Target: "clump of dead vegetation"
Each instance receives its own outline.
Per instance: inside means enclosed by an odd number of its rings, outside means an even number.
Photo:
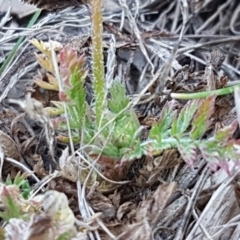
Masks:
[[[54,40],[48,40],[38,33],[23,42],[31,52],[34,76],[22,96],[21,100],[8,96],[2,109],[1,118],[5,125],[0,133],[1,184],[0,195],[2,226],[0,230],[1,239],[48,239],[204,239],[219,239],[226,237],[232,239],[239,235],[238,211],[239,193],[238,179],[240,154],[239,147],[239,83],[232,81],[240,74],[235,66],[238,37],[223,34],[236,34],[234,22],[239,8],[236,1],[208,2],[169,1],[152,1],[145,5],[135,5],[122,1],[114,14],[102,12],[102,1],[85,2],[89,5],[80,12],[75,9],[66,10],[45,16],[49,22],[64,21],[66,29],[73,19],[66,17],[68,11],[78,20],[77,26],[83,30],[90,22],[88,18],[91,13],[91,32],[75,37],[60,38],[53,35]],[[0,68],[2,93],[1,100],[7,95],[18,77],[24,76],[22,61],[27,67],[29,63],[20,58],[14,58],[15,48]],[[230,12],[236,8],[230,24],[223,15]],[[212,44],[220,47],[211,51],[210,58],[206,57]],[[18,54],[27,53],[26,49],[20,47]],[[116,15],[121,27],[115,25]],[[213,28],[207,36],[204,30]],[[218,25],[220,19],[223,23],[221,30]],[[121,22],[122,16],[126,16],[126,20]],[[205,24],[198,25],[204,18]],[[219,40],[211,40],[218,36]],[[151,17],[147,22],[148,13]],[[15,64],[9,65],[15,59]],[[43,20],[38,23],[44,25]]]

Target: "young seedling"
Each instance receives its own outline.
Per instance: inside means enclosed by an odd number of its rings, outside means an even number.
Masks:
[[[151,129],[147,141],[141,142],[139,136],[141,128],[135,113],[131,106],[129,98],[126,95],[124,86],[118,81],[114,81],[108,92],[105,86],[104,77],[104,69],[102,39],[102,1],[91,1],[92,5],[92,64],[91,68],[93,75],[94,105],[89,106],[86,101],[85,79],[89,71],[86,67],[84,55],[78,56],[77,52],[69,47],[60,48],[59,59],[59,66],[63,89],[59,87],[59,84],[56,79],[52,56],[47,50],[46,43],[31,41],[45,56],[37,55],[37,59],[41,66],[49,72],[48,76],[49,82],[47,83],[38,79],[35,83],[44,88],[59,91],[59,97],[60,101],[52,101],[53,107],[46,108],[51,116],[52,115],[55,128],[63,132],[67,130],[67,121],[60,115],[64,112],[63,101],[67,106],[72,138],[76,142],[91,146],[88,152],[89,156],[95,158],[98,156],[102,171],[120,166],[124,162],[138,158],[144,155],[156,155],[169,148],[177,148],[186,162],[192,166],[198,150],[207,159],[211,168],[215,170],[217,166],[223,167],[229,174],[227,160],[237,160],[239,155],[235,148],[240,143],[236,140],[231,140],[237,125],[234,122],[229,126],[219,131],[212,137],[208,139],[204,137],[208,130],[212,115],[214,110],[215,96],[232,92],[233,88],[228,88],[204,93],[200,93],[193,95],[179,95],[172,93],[173,98],[191,99],[192,98],[206,98],[203,100],[196,100],[188,102],[179,114],[175,109],[175,101],[168,102],[163,109],[158,123],[154,124]],[[61,141],[68,142],[70,141],[69,137],[59,133],[57,138]]]
[[[211,122],[211,117],[214,111],[215,96],[211,96],[205,99],[199,100],[189,101],[178,115],[175,109],[175,101],[168,102],[163,108],[159,121],[153,125],[150,131],[148,141],[142,143],[141,145],[145,154],[157,155],[166,149],[173,148],[177,148],[179,151],[182,157],[190,166],[194,166],[194,161],[197,156],[197,150],[201,152],[203,157],[206,159],[211,169],[214,171],[219,167],[223,168],[230,175],[228,160],[232,160],[237,165],[239,165],[240,152],[236,150],[239,148],[240,140],[233,139],[233,135],[238,126],[237,120],[232,122],[230,125],[219,130],[211,137],[206,138],[204,137],[208,130]]]

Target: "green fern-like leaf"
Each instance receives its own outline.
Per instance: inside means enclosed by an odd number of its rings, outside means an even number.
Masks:
[[[85,59],[83,55],[79,57],[76,51],[69,47],[64,47],[60,52],[59,56],[60,62],[60,73],[63,80],[63,92],[59,92],[59,96],[60,100],[67,102],[68,108],[70,115],[71,120],[76,124],[79,130],[82,126],[83,119],[85,118],[86,112],[86,102],[85,104],[86,93],[84,87],[85,79],[87,75],[87,71],[85,69]],[[61,108],[61,106],[55,103],[57,108]]]
[[[110,111],[116,114],[117,114],[127,107],[127,106],[129,103],[129,99],[126,95],[126,91],[124,86],[119,82],[121,81],[115,80],[109,90],[111,95],[111,99],[108,100],[108,104]]]
[[[124,148],[120,149],[120,155],[124,157],[123,158],[122,161],[126,161],[126,160],[128,161],[137,159],[142,157],[144,153],[144,149],[141,145],[141,143],[140,139],[135,139],[135,140],[130,147],[126,148]]]
[[[197,148],[195,144],[194,146],[194,144],[190,142],[186,144],[184,144],[180,142],[180,144],[178,146],[178,150],[180,153],[184,161],[190,165],[191,166],[195,165],[194,164],[194,162],[197,156]]]
[[[190,134],[191,139],[198,139],[202,137],[204,135],[208,128],[210,124],[210,118],[214,112],[215,96],[211,96],[203,100],[194,117],[192,125],[192,130]]]
[[[153,124],[153,125],[149,133],[149,138],[152,139],[153,139],[160,143],[162,138],[165,138],[169,136],[170,134],[169,130],[177,114],[177,112],[178,111],[174,110],[175,106],[175,101],[169,101],[171,102],[167,102],[163,108],[158,122]]]
[[[238,121],[236,120],[234,121],[228,126],[227,126],[215,133],[214,138],[215,140],[216,138],[216,141],[220,142],[225,143],[232,138],[233,135],[237,129],[238,125]]]
[[[167,103],[163,109],[159,122],[153,125],[149,135],[149,139],[141,144],[144,154],[156,155],[169,148],[177,148],[182,157],[189,165],[193,166],[198,151],[200,150],[203,156],[207,161],[212,170],[217,170],[218,167],[223,168],[226,172],[230,174],[228,161],[230,160],[234,161],[236,165],[240,165],[240,140],[233,139],[233,135],[237,128],[238,124],[237,119],[236,121],[215,133],[212,137],[206,139],[201,137],[205,134],[209,127],[210,119],[214,111],[215,97],[212,96],[200,101],[194,101],[187,103],[176,118],[176,113],[172,104]],[[191,130],[189,129],[191,125],[192,121],[192,126]]]
[[[171,130],[171,135],[176,137],[179,138],[180,138],[187,129],[189,126],[195,113],[199,106],[200,101],[199,100],[195,100],[193,101],[189,101],[184,107],[181,111],[177,118],[174,119]]]
[[[82,71],[76,68],[75,68],[71,74],[71,77],[70,82],[72,86],[67,92],[68,97],[75,102],[75,107],[71,107],[70,110],[71,115],[73,119],[73,121],[79,124],[79,128],[83,127],[82,126],[83,119],[85,118],[86,112],[86,105],[85,101],[86,95],[84,87],[85,76],[86,76]]]
[[[202,141],[200,145],[200,149],[204,157],[208,162],[212,170],[216,170],[218,166],[219,167],[223,168],[228,174],[230,174],[228,161],[230,160],[234,161],[236,165],[239,165],[240,153],[239,149],[240,147],[240,141],[232,138],[235,131],[238,125],[236,120],[232,124],[220,130],[212,137],[208,139]]]

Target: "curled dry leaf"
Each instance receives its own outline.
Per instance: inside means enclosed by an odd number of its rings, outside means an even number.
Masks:
[[[77,185],[75,185],[76,183],[69,180],[63,177],[58,177],[60,178],[53,179],[49,184],[49,190],[54,190],[65,193],[67,196],[73,200],[74,198],[76,201],[77,197],[77,191],[75,187]]]
[[[64,233],[70,230],[75,230],[74,224],[75,222],[75,217],[73,213],[68,204],[68,200],[66,195],[57,191],[52,190],[48,190],[42,197],[42,204],[44,212],[50,215],[53,219],[56,229],[57,233],[60,234]]]
[[[75,217],[72,211],[68,205],[68,200],[65,194],[55,191],[48,191],[44,194],[39,195],[35,197],[31,200],[26,200],[21,196],[20,189],[16,185],[12,185],[6,186],[3,183],[0,187],[0,202],[6,205],[6,199],[11,198],[18,207],[21,215],[24,220],[21,219],[11,218],[4,229],[6,234],[5,235],[5,240],[20,239],[36,240],[45,239],[58,239],[60,235],[64,233],[68,233],[73,236],[77,235],[76,234],[76,229],[74,225],[75,221]]]
[[[62,152],[62,154],[60,158],[59,159],[59,164],[61,172],[61,176],[66,179],[71,181],[72,182],[77,182],[79,174],[79,167],[78,169],[79,164],[78,159],[74,156],[69,156],[69,149],[67,146]],[[97,183],[97,174],[98,173],[94,172],[90,175],[90,177],[88,181],[88,186],[90,187]],[[86,168],[81,170],[80,177],[81,182],[85,182],[86,178],[87,178],[89,173],[89,169]],[[103,189],[105,189],[105,187],[102,182],[98,189],[100,190],[100,186]],[[107,186],[106,189],[109,189]]]
[[[104,212],[114,208],[113,204],[111,202],[108,197],[105,196],[101,193],[96,191],[92,193],[88,199],[89,203],[90,203],[92,208],[97,212]]]
[[[60,158],[59,159],[59,164],[61,172],[61,175],[66,178],[70,180],[71,181],[76,182],[78,179],[78,171],[77,162],[74,156],[73,157],[69,157],[69,149],[67,146],[62,152],[62,154]]]
[[[126,202],[120,206],[117,213],[117,219],[120,221],[124,218],[126,217],[131,220],[132,217],[136,215],[136,208],[134,203],[130,202]]]
[[[113,194],[109,195],[108,198],[110,199],[114,206],[119,207],[121,199],[121,193],[119,191],[115,190]]]
[[[9,223],[6,225],[5,230],[5,240],[20,239],[36,240],[47,239],[54,239],[52,235],[50,230],[52,227],[52,221],[51,217],[45,214],[40,214],[42,215],[33,215],[30,220],[29,222],[25,221],[21,219],[15,219],[17,218],[10,219]]]
[[[10,137],[6,134],[0,130],[0,146],[3,150],[6,157],[8,157],[12,158],[16,160],[20,160],[20,155],[19,150],[17,146],[14,141],[13,141],[11,137]]]
[[[44,126],[45,134],[48,145],[52,159],[55,163],[54,153],[54,149],[55,133],[54,128],[48,114],[45,110],[42,103],[32,98],[30,93],[29,93],[25,95],[25,100],[23,101],[11,99],[9,99],[9,102],[15,104],[19,105],[28,115],[31,119],[39,121]]]

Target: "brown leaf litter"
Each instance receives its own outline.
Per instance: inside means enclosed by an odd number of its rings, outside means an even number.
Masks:
[[[19,61],[10,65],[7,72],[1,78],[0,86],[2,92],[18,78],[19,96],[11,92],[7,97],[12,99],[14,95],[22,99],[29,95],[41,104],[38,109],[33,103],[34,120],[21,111],[17,106],[6,102],[1,107],[0,120],[1,138],[0,145],[6,157],[1,156],[3,181],[9,173],[13,179],[19,170],[23,171],[23,166],[34,172],[39,180],[28,177],[34,191],[40,187],[65,193],[70,208],[77,220],[74,226],[78,231],[72,239],[114,239],[123,240],[172,239],[176,240],[209,239],[240,239],[239,210],[239,174],[232,169],[233,175],[229,176],[221,169],[213,173],[207,171],[205,160],[199,154],[192,169],[185,163],[176,149],[170,149],[161,153],[155,157],[147,156],[134,161],[125,179],[116,178],[115,180],[127,181],[123,184],[108,183],[107,179],[102,189],[97,185],[98,175],[95,171],[89,178],[90,186],[78,180],[77,159],[69,159],[69,153],[66,145],[55,140],[51,142],[54,151],[52,153],[49,143],[51,131],[46,139],[44,128],[48,122],[42,113],[42,108],[50,105],[50,101],[59,99],[55,91],[44,91],[33,83],[33,78],[49,83],[51,79],[49,73],[33,66],[24,73],[20,72],[35,61],[32,47],[28,45],[27,50],[20,49],[16,57]],[[219,89],[236,83],[240,76],[239,67],[239,2],[230,0],[188,1],[190,16],[182,41],[178,42],[183,19],[179,1],[139,1],[139,8],[131,1],[126,1],[135,16],[135,25],[122,11],[118,1],[108,0],[103,3],[117,7],[104,12],[104,52],[106,67],[109,50],[114,49],[114,65],[113,78],[120,77],[125,84],[127,91],[131,98],[140,96],[140,100],[135,108],[142,126],[144,126],[141,138],[146,139],[152,124],[156,122],[163,107],[170,98],[169,93],[188,93]],[[47,38],[32,28],[31,37],[46,41],[48,38],[55,39],[62,44],[74,47],[80,54],[84,52],[91,63],[91,40],[87,10],[83,7],[82,12],[74,9],[54,15],[51,20],[47,14],[42,16],[49,21],[39,23]],[[34,214],[30,220],[12,219],[4,230],[11,233],[12,239],[18,238],[24,234],[23,229],[32,231],[28,239],[34,240],[47,238],[52,224],[52,219],[46,211],[39,214]],[[216,99],[213,120],[206,137],[210,136],[217,130],[233,122],[237,118],[233,95],[227,95]],[[179,44],[175,57],[171,64],[171,69],[166,79],[161,75],[174,47]],[[140,47],[140,39],[143,43],[156,70],[154,78],[151,73],[151,67]],[[71,5],[71,1],[64,1],[64,5],[39,5],[51,10]],[[91,77],[87,80],[88,102],[91,102],[92,96]],[[8,46],[3,40],[3,56],[9,55]],[[178,101],[175,108],[182,109],[187,101]],[[63,38],[48,29],[54,28],[60,33],[68,36]],[[16,165],[9,161],[10,157],[23,165]],[[132,29],[133,25],[139,29],[141,40],[137,34],[136,29]],[[159,89],[162,81],[166,82],[164,89]],[[23,82],[30,78],[27,89]],[[89,172],[83,170],[84,180]],[[13,40],[17,39],[19,35],[12,34]],[[7,30],[3,28],[2,33],[7,36]],[[38,0],[35,4],[47,4]],[[73,21],[81,27],[73,27]],[[90,166],[81,162],[83,168]],[[125,20],[121,23],[122,16],[126,16]],[[240,138],[237,131],[234,136]],[[110,175],[116,174],[116,168]],[[81,5],[83,1],[75,1]],[[111,33],[115,40],[111,40]]]

